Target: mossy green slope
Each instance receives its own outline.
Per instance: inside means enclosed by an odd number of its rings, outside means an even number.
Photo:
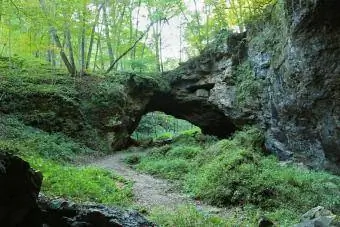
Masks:
[[[291,164],[279,163],[274,156],[264,154],[261,148],[263,137],[258,129],[251,127],[235,133],[232,139],[215,142],[210,142],[210,145],[199,143],[198,137],[194,143],[191,136],[188,141],[182,138],[182,142],[151,149],[147,155],[140,158],[136,168],[142,171],[154,174],[172,180],[179,180],[182,188],[196,198],[221,207],[243,207],[247,212],[250,223],[257,218],[251,218],[260,214],[265,214],[281,225],[296,223],[300,215],[312,208],[319,205],[324,206],[335,213],[340,214],[340,177],[324,172],[313,171]]]
[[[83,144],[75,142],[71,139],[60,133],[47,133],[38,129],[31,127],[25,125],[15,117],[1,114],[0,117],[0,150],[6,151],[18,155],[30,163],[32,167],[42,172],[44,177],[42,189],[42,192],[51,197],[61,197],[80,202],[94,202],[112,205],[118,205],[127,206],[131,204],[132,200],[132,183],[108,171],[102,169],[91,167],[77,167],[76,163],[80,156],[98,156],[98,152],[90,149]]]

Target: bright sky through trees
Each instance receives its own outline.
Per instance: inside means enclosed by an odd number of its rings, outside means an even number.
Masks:
[[[72,1],[58,0],[0,0],[0,55],[10,57],[16,55],[27,58],[49,62],[54,68],[66,68],[71,75],[82,75],[88,72],[109,73],[119,70],[145,72],[163,71],[176,67],[178,63],[198,54],[213,38],[222,29],[229,29],[237,27],[243,32],[247,20],[251,19],[260,14],[265,7],[274,0],[210,0],[76,0]]]

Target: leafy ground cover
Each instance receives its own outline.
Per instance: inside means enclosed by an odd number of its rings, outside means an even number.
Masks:
[[[253,127],[249,127],[234,134],[233,138],[226,140],[203,142],[199,135],[179,137],[173,144],[150,149],[147,154],[139,157],[133,157],[136,170],[149,173],[181,183],[182,189],[196,198],[221,207],[244,207],[248,223],[252,223],[261,214],[265,214],[281,225],[287,225],[298,222],[299,216],[313,207],[320,205],[332,210],[336,214],[340,214],[340,178],[329,173],[313,171],[290,164],[279,163],[274,156],[264,154],[261,148],[263,140],[260,131]],[[181,216],[173,214],[174,221],[181,221]],[[193,213],[189,211],[188,216],[189,220]],[[171,219],[172,215],[164,217]],[[170,220],[164,220],[166,224]]]
[[[31,164],[32,167],[42,172],[44,177],[42,192],[49,196],[66,198],[80,202],[96,202],[105,204],[127,206],[131,204],[132,200],[132,183],[127,181],[111,172],[103,169],[91,167],[80,167],[75,165],[78,161],[79,157],[86,156],[96,156],[99,154],[79,143],[75,142],[62,134],[48,133],[25,125],[13,116],[0,115],[0,149],[20,156]]]

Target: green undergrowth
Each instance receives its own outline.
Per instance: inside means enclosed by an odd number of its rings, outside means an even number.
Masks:
[[[175,181],[181,185],[184,190],[195,198],[217,206],[226,207],[250,207],[254,214],[250,214],[251,218],[259,214],[265,214],[280,224],[296,223],[300,215],[314,207],[320,205],[332,210],[336,214],[340,214],[340,178],[324,172],[318,172],[300,168],[293,165],[281,164],[272,156],[265,155],[261,149],[263,139],[260,131],[253,127],[248,127],[242,131],[236,132],[231,139],[216,142],[200,143],[197,137],[183,137],[173,144],[150,149],[147,154],[139,158],[135,157],[136,169]]]
[[[132,201],[132,184],[120,177],[108,171],[99,168],[91,167],[79,167],[76,165],[81,157],[95,157],[101,155],[96,152],[79,143],[77,143],[62,134],[48,133],[25,125],[13,116],[0,115],[0,150],[9,152],[19,156],[28,161],[32,167],[42,172],[44,177],[42,189],[42,192],[52,197],[61,197],[80,202],[96,202],[106,204],[128,206]]]
[[[192,206],[183,206],[173,210],[168,210],[167,208],[161,207],[153,209],[150,215],[150,219],[156,223],[160,226],[166,226],[170,227],[174,226],[181,227],[212,226],[221,227],[230,226],[234,223],[229,222],[232,220],[223,219],[215,215],[211,215],[198,211],[196,207]]]
[[[3,150],[7,150],[26,157],[32,156],[34,155],[49,160],[55,161],[59,163],[75,163],[79,156],[88,155],[97,155],[98,153],[81,144],[76,142],[60,133],[47,133],[41,130],[25,125],[14,116],[0,114],[0,148]]]
[[[237,91],[236,96],[237,100],[237,104],[242,107],[252,106],[257,105],[260,101],[261,92],[262,92],[263,83],[260,79],[256,78],[252,69],[249,62],[244,62],[244,63],[238,66],[235,71],[236,79],[236,87]]]
[[[255,207],[251,206],[237,207],[230,208],[221,213],[215,213],[208,210],[202,209],[192,205],[184,205],[186,206],[181,206],[174,209],[170,209],[163,207],[157,207],[153,209],[149,215],[149,218],[160,226],[169,227],[175,226],[182,227],[194,227],[199,226],[206,227],[215,226],[219,227],[250,226],[257,226],[259,218],[266,217],[274,221],[275,226],[292,226],[295,222],[297,214],[289,210],[281,210],[279,209],[274,212],[264,212]]]
[[[45,62],[34,59],[25,59],[18,57],[14,57],[10,59],[5,57],[0,57],[0,76],[1,80],[0,85],[0,91],[16,94],[25,95],[33,93],[49,94],[54,93],[67,95],[71,95],[78,94],[74,86],[75,82],[74,78],[71,78],[64,70],[56,69],[52,69],[52,67]]]
[[[42,190],[47,196],[69,198],[78,202],[94,202],[103,204],[127,206],[131,204],[132,200],[132,183],[127,181],[120,177],[106,170],[93,167],[79,167],[68,165],[61,165],[60,163],[48,160],[39,157],[29,156],[31,157],[24,158],[30,163],[32,167],[41,171],[44,177],[43,186]]]

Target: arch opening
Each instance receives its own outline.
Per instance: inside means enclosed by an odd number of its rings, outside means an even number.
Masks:
[[[131,137],[135,140],[170,140],[173,138],[182,134],[189,134],[202,133],[201,129],[197,126],[185,120],[177,118],[171,115],[169,115],[163,112],[158,111],[154,111],[143,115],[140,121],[138,126],[132,134]]]

